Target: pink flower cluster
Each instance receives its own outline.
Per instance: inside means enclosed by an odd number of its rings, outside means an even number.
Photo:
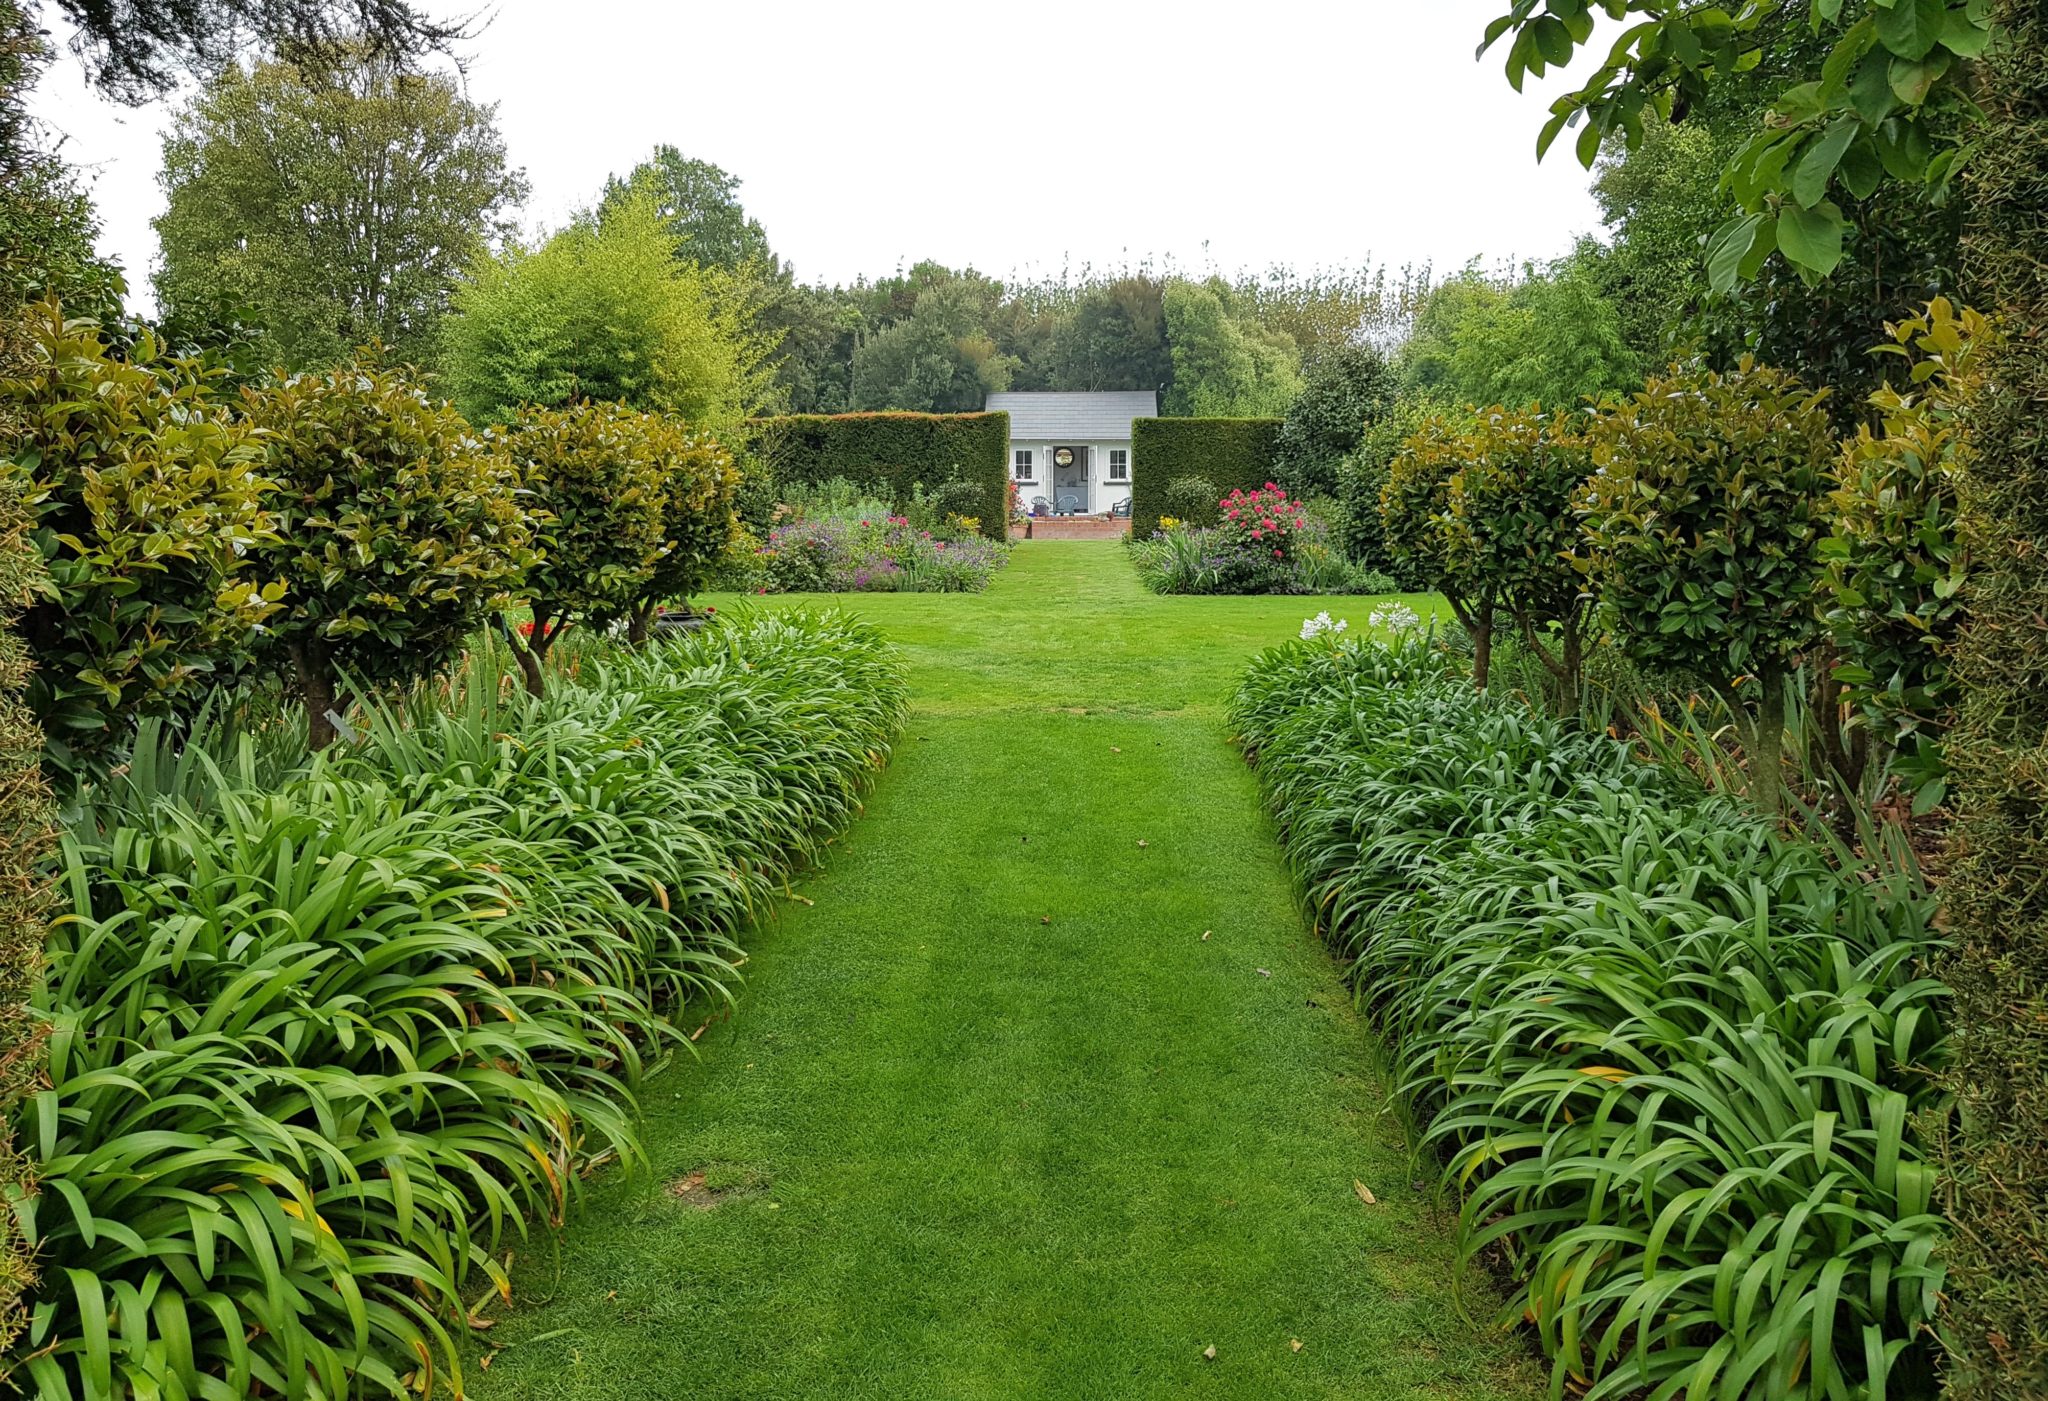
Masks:
[[[1291,534],[1305,527],[1306,519],[1299,503],[1289,499],[1284,489],[1271,481],[1249,493],[1238,487],[1218,503],[1223,515],[1222,526],[1227,535],[1237,537],[1238,543],[1257,542],[1260,548],[1270,548],[1274,560],[1285,559]]]

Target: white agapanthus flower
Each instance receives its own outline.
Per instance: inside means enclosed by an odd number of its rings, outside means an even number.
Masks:
[[[1378,605],[1369,616],[1369,625],[1379,631],[1404,632],[1416,629],[1421,625],[1421,618],[1414,610],[1400,602]]]
[[[1315,617],[1304,620],[1300,633],[1301,640],[1311,640],[1325,633],[1340,634],[1348,630],[1348,620],[1334,620],[1326,610],[1318,613]]]

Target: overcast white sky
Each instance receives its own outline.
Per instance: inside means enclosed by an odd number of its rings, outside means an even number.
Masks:
[[[1585,176],[1564,146],[1539,167],[1532,152],[1545,98],[1508,88],[1496,53],[1474,62],[1476,40],[1503,0],[1267,0],[1245,5],[1060,0],[1011,6],[888,0],[863,3],[636,4],[634,0],[503,0],[471,49],[471,92],[496,104],[511,154],[532,180],[528,225],[553,226],[664,140],[742,177],[741,198],[803,280],[843,281],[927,257],[996,274],[1168,259],[1187,269],[1432,264],[1553,256],[1598,223]],[[163,105],[127,110],[94,97],[69,58],[48,71],[34,103],[90,177],[105,224],[104,248],[123,263],[140,300],[154,260]]]

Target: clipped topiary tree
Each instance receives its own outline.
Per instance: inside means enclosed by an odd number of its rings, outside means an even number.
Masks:
[[[1870,398],[1883,418],[1879,429],[1864,424],[1836,461],[1832,496],[1833,534],[1819,542],[1833,599],[1827,615],[1841,663],[1835,676],[1872,731],[1897,752],[1900,775],[1917,791],[1916,806],[1924,810],[1940,802],[1946,791],[1940,741],[1954,698],[1947,654],[1963,618],[1962,588],[1968,559],[1958,534],[1958,491],[1972,455],[1967,411],[1984,387],[1984,359],[1998,341],[1985,317],[1937,298],[1923,314],[1890,327],[1893,343],[1877,347],[1912,361],[1907,389],[1887,385]]]
[[[1591,472],[1591,454],[1578,417],[1545,413],[1536,407],[1510,410],[1497,406],[1483,412],[1459,441],[1463,465],[1450,481],[1443,520],[1445,569],[1457,592],[1472,598],[1493,598],[1512,617],[1528,645],[1557,678],[1565,696],[1577,695],[1590,597],[1573,559],[1582,542],[1575,503]]]
[[[1222,496],[1214,482],[1204,477],[1190,475],[1174,478],[1164,491],[1165,514],[1187,524],[1200,527],[1214,526],[1220,520]]]
[[[669,600],[683,599],[703,588],[737,531],[735,500],[740,478],[733,456],[711,435],[695,431],[674,418],[662,418],[649,423],[647,450],[663,481],[662,552],[629,615],[631,641],[644,641],[658,607]]]
[[[1676,369],[1594,417],[1589,434],[1597,467],[1584,498],[1587,571],[1633,655],[1652,665],[1696,672],[1727,702],[1749,761],[1750,795],[1759,809],[1774,811],[1779,802],[1786,679],[1797,655],[1819,637],[1817,548],[1826,530],[1827,466],[1836,451],[1822,391],[1808,390],[1793,376],[1743,360],[1731,373]]]
[[[1491,578],[1459,568],[1451,555],[1448,525],[1453,484],[1471,451],[1462,416],[1439,413],[1428,415],[1404,441],[1390,464],[1380,498],[1382,533],[1389,555],[1407,576],[1441,592],[1473,643],[1474,684],[1484,690],[1489,678],[1495,618],[1502,602]]]
[[[279,376],[266,387],[244,391],[246,418],[263,433],[278,525],[277,536],[259,548],[263,567],[286,580],[289,604],[268,626],[288,659],[307,709],[309,742],[320,749],[336,736],[333,719],[349,705],[348,686],[414,682],[445,667],[490,613],[505,606],[533,558],[531,530],[517,502],[515,474],[450,405],[428,399],[409,372],[384,366],[368,351],[353,365],[320,375]]]
[[[214,376],[193,362],[165,358],[153,336],[143,335],[126,361],[110,354],[94,322],[66,319],[56,302],[26,308],[19,363],[0,375],[0,409],[17,425],[9,437],[13,465],[29,482],[30,538],[42,558],[48,582],[22,619],[22,631],[38,664],[26,694],[48,735],[48,760],[55,770],[92,770],[120,750],[137,716],[170,714],[193,702],[216,677],[246,657],[256,625],[276,610],[282,590],[273,573],[254,566],[258,553],[275,540],[260,445],[213,395]]]
[[[627,615],[647,589],[664,545],[665,477],[651,439],[665,430],[660,419],[616,404],[583,404],[567,409],[525,409],[497,439],[517,471],[532,524],[537,558],[524,575],[523,590],[531,608],[531,621],[515,630],[498,619],[532,695],[543,694],[545,658],[561,634],[579,622],[603,624]]]

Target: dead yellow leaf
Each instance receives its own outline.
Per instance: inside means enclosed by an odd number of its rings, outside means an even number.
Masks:
[[[1371,1205],[1377,1205],[1377,1199],[1371,1190],[1362,1181],[1354,1179],[1354,1189],[1357,1195],[1364,1204]]]
[[[1290,1348],[1292,1352],[1299,1353],[1303,1349],[1304,1345],[1302,1341],[1296,1337],[1290,1340]]]
[[[1212,1343],[1204,1349],[1202,1355],[1205,1360],[1214,1361],[1217,1356],[1217,1349]]]
[[[1607,1066],[1578,1067],[1579,1074],[1602,1078],[1614,1083],[1621,1083],[1628,1078],[1629,1072],[1619,1067]]]

